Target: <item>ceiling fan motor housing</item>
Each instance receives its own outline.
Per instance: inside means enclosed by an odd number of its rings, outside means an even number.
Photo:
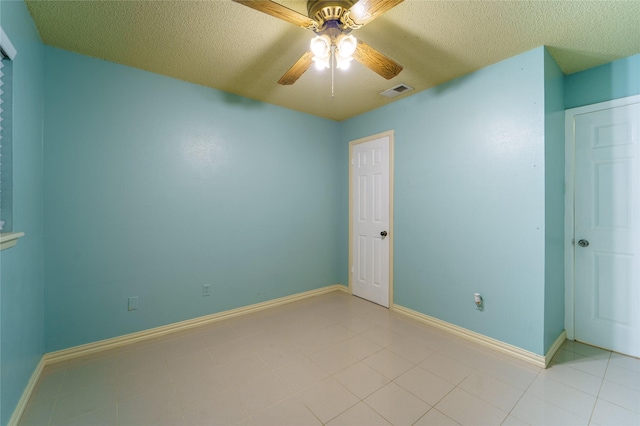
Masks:
[[[329,27],[339,27],[341,31],[348,29],[351,26],[347,24],[349,12],[349,9],[355,4],[355,0],[309,0],[307,3],[308,17],[319,23],[319,27],[316,33],[323,33],[328,29],[327,27],[329,23],[335,23],[338,25],[329,25]]]

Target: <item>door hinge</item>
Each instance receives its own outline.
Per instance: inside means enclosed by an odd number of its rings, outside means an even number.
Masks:
[[[352,265],[351,270],[351,274],[355,273],[354,272],[354,268]]]
[[[352,157],[351,161],[351,165],[355,165],[355,161]]]

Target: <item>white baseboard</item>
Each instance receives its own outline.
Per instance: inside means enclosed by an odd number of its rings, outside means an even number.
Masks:
[[[493,349],[504,354],[511,356],[530,363],[538,367],[546,368],[554,355],[566,338],[566,332],[563,331],[545,356],[540,355],[472,331],[404,307],[394,304],[391,308],[395,311],[417,320],[428,324],[463,338]]]
[[[35,390],[36,385],[45,366],[44,357],[42,357],[36,367],[30,378],[24,391],[10,419],[9,418],[8,426],[17,426],[23,414],[26,409],[28,402],[31,396]]]
[[[234,309],[175,323],[117,337],[44,354],[33,373],[13,414],[8,424],[10,426],[18,425],[42,372],[44,366],[58,362],[127,345],[137,342],[185,330],[255,312],[332,292],[337,291],[349,292],[346,286],[336,284],[321,288]]]
[[[335,287],[337,287],[336,289],[340,291],[344,292],[350,295],[353,293],[349,290],[349,288],[343,285],[338,285]]]
[[[548,351],[545,356],[545,368],[548,367],[553,357],[560,348],[563,343],[567,340],[567,334],[566,330],[563,330],[556,340],[552,345]]]
[[[344,288],[344,286],[337,284],[280,298],[200,317],[117,337],[45,354],[45,365],[102,351],[177,332],[182,331],[247,314],[286,304],[327,293]]]

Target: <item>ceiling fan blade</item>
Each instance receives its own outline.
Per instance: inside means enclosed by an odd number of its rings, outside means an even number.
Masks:
[[[402,71],[403,67],[394,61],[360,40],[358,41],[357,47],[353,55],[354,59],[372,70],[386,79],[390,79],[398,75]]]
[[[358,27],[367,24],[392,8],[403,2],[405,0],[360,0],[349,9],[350,17]]]
[[[282,85],[290,85],[294,84],[303,73],[310,67],[313,62],[313,53],[308,51],[281,77],[278,83]]]
[[[310,29],[314,30],[318,28],[318,24],[313,20],[295,11],[270,0],[232,0],[235,2],[249,7],[272,16],[306,29]]]

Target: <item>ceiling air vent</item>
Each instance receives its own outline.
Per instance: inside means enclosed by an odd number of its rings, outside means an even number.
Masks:
[[[402,94],[410,91],[414,89],[413,88],[404,84],[400,84],[384,91],[379,94],[381,95],[389,98],[393,98]]]

